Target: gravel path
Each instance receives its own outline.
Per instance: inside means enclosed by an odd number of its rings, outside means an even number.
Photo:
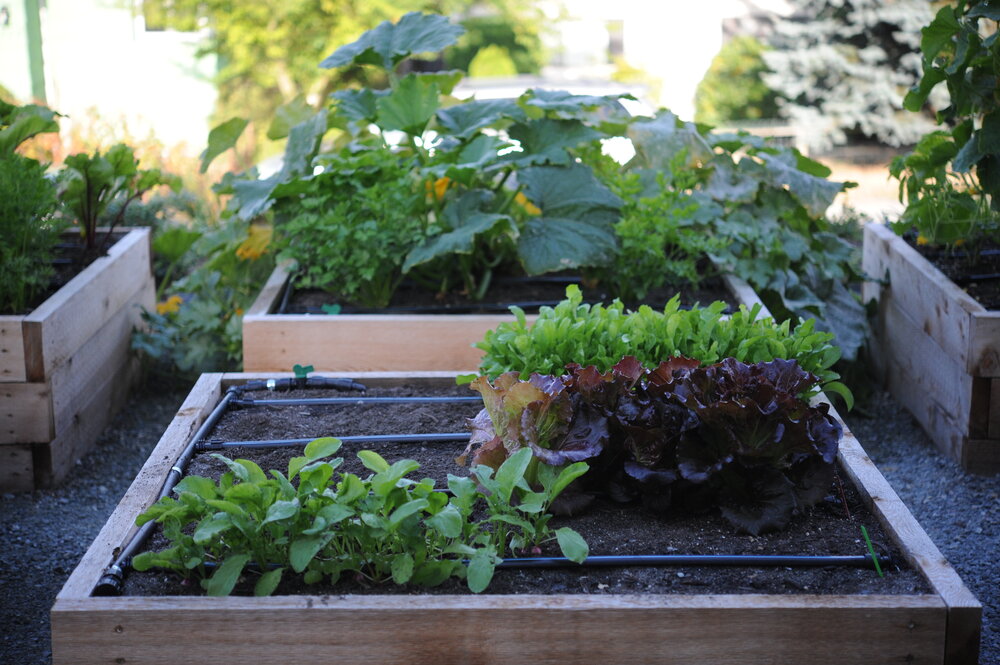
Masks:
[[[58,591],[124,493],[183,400],[181,391],[137,394],[127,408],[103,434],[95,451],[82,460],[71,480],[56,490],[0,496],[0,663],[12,665],[48,665],[51,661],[49,610]],[[988,478],[967,475],[936,452],[909,416],[889,397],[879,393],[868,407],[871,417],[851,416],[848,423],[887,478],[984,606],[981,664],[1000,663],[1000,492],[1000,476]]]

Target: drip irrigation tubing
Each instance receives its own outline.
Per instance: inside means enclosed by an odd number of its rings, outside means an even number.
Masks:
[[[396,442],[433,442],[468,441],[470,433],[460,433],[395,434],[342,436],[336,438],[345,443],[369,442],[373,443]],[[198,443],[196,447],[197,452],[220,450],[235,448],[263,449],[301,446],[313,441],[316,437],[309,438],[263,440],[255,441],[217,441],[209,440]]]
[[[716,566],[743,567],[847,567],[876,569],[875,558],[868,554],[858,555],[735,555],[727,554],[705,555],[599,555],[589,556],[582,562],[577,562],[565,557],[521,557],[505,558],[496,565],[496,569],[548,569],[574,567],[592,568],[605,567],[693,567]],[[888,567],[894,563],[888,554],[878,554],[877,558],[879,566]],[[205,562],[206,569],[213,569],[218,566],[213,562]],[[255,562],[250,562],[248,566],[260,570]],[[278,568],[280,564],[270,564],[267,568]],[[469,559],[462,559],[463,564],[469,565]]]
[[[280,389],[290,390],[294,388],[331,388],[339,390],[367,390],[366,385],[347,379],[320,377],[296,377],[261,381],[253,381],[229,387],[218,404],[192,436],[176,462],[170,469],[158,495],[157,500],[169,495],[181,478],[190,460],[198,450],[199,444],[214,427],[233,401],[241,397],[245,391],[265,389],[272,391]],[[111,564],[107,567],[93,590],[94,596],[109,596],[120,595],[125,571],[131,559],[155,528],[156,522],[151,520],[138,529],[124,546],[119,549]]]
[[[428,397],[366,397],[301,398],[291,399],[265,399],[243,398],[234,400],[230,403],[234,406],[246,407],[261,406],[300,406],[338,404],[365,405],[380,404],[421,403],[431,404],[438,403],[462,403],[481,402],[482,398],[478,396]]]
[[[835,566],[852,567],[874,567],[874,559],[869,555],[720,555],[597,555],[587,557],[582,564],[578,564],[565,557],[536,557],[504,558],[497,568],[547,568],[568,567],[580,565],[586,567],[663,566],[688,566],[815,567]],[[885,555],[879,555],[879,563],[884,566],[891,563],[891,558]]]
[[[1000,273],[986,273],[984,274],[975,274],[962,276],[953,278],[954,282],[959,285],[967,284],[975,282],[994,281],[1000,279]]]

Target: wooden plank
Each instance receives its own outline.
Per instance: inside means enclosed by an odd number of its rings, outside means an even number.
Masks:
[[[52,614],[53,665],[92,664],[97,653],[108,663],[168,663],[191,662],[233,665],[249,662],[295,662],[303,665],[324,663],[436,665],[455,662],[494,665],[528,662],[538,665],[632,663],[639,665],[690,663],[739,664],[754,662],[823,665],[864,665],[905,662],[942,663],[941,641],[945,627],[942,609],[932,597],[913,607],[899,607],[897,600],[874,596],[867,612],[837,597],[629,596],[528,596],[497,596],[329,597],[236,599],[126,599],[58,600]]]
[[[887,372],[887,389],[913,416],[925,431],[936,447],[952,459],[957,461],[961,460],[961,452],[967,429],[958,423],[951,414],[944,410],[932,394],[920,387],[919,379],[910,375],[904,368],[894,362],[889,362]]]
[[[0,491],[7,492],[23,492],[35,489],[34,479],[32,446],[27,444],[5,444],[0,446]]]
[[[1000,377],[1000,311],[986,311],[973,314],[970,334],[969,371],[973,375],[985,377]]]
[[[124,545],[136,530],[134,518],[155,501],[171,466],[175,463],[188,440],[221,398],[221,374],[203,374],[195,385],[120,502],[60,592],[59,597],[74,598],[87,598],[103,571],[111,562],[114,551]]]
[[[905,396],[923,392],[926,396],[918,398],[921,404],[931,399],[954,423],[958,430],[965,434],[968,430],[972,406],[973,377],[968,374],[964,366],[949,355],[902,309],[893,297],[880,303],[881,317],[879,335],[883,361],[901,369],[908,376],[907,383],[916,383],[905,387]],[[917,413],[917,402],[908,398],[900,400],[924,423],[925,417]],[[887,379],[890,385],[898,385],[900,381],[889,369]]]
[[[988,415],[988,427],[987,438],[1000,440],[1000,379],[990,379],[990,385]]]
[[[51,372],[52,397],[56,436],[62,436],[89,414],[83,405],[92,401],[90,395],[110,380],[128,383],[124,370],[126,363],[134,354],[131,349],[131,340],[133,329],[141,324],[141,307],[152,309],[155,305],[155,287],[152,280],[144,280],[136,293],[109,316],[95,334],[83,342],[77,351]]]
[[[980,604],[889,484],[845,425],[838,456],[843,469],[861,494],[864,501],[881,522],[909,563],[922,572],[934,590],[948,606],[948,614],[945,661],[949,665],[975,665],[978,661],[982,609]],[[831,413],[837,414],[831,406]]]
[[[980,314],[987,310],[958,287],[885,226],[880,224],[866,224],[864,232],[865,236],[863,266],[864,272],[878,278],[889,275],[889,286],[882,291],[881,298],[890,298],[917,323],[918,328],[927,333],[947,354],[961,365],[968,366],[971,361],[969,344],[973,313]]]
[[[961,464],[964,470],[971,473],[982,475],[995,475],[1000,473],[1000,441],[993,439],[969,439],[963,442]]]
[[[246,371],[289,371],[295,364],[312,365],[319,371],[390,371],[395,368],[410,370],[447,370],[460,373],[475,371],[484,352],[471,346],[502,322],[515,320],[512,314],[472,314],[464,315],[289,315],[243,316],[244,367]]]
[[[760,312],[757,318],[773,318],[773,316],[754,289],[743,279],[735,275],[728,273],[723,273],[722,278],[726,287],[739,303],[751,308],[755,305],[760,305]]]
[[[23,316],[2,315],[0,319],[0,383],[7,382],[26,382],[26,375],[22,326]]]
[[[291,276],[288,269],[289,263],[283,263],[276,266],[252,305],[245,311],[245,316],[260,316],[277,312],[283,292]]]
[[[47,442],[54,437],[53,414],[51,400],[51,388],[45,383],[0,383],[0,444]]]
[[[150,308],[155,305],[155,289],[151,281],[145,281],[138,292],[105,322],[104,326],[62,365],[53,369],[51,376],[54,434],[51,442],[36,449],[36,481],[40,486],[51,487],[60,483],[76,462],[92,448],[100,434],[126,402],[139,370],[139,362],[130,345],[133,327],[140,323],[140,305]]]
[[[110,248],[108,255],[95,261],[24,319],[24,334],[27,378],[33,381],[43,381],[51,375],[52,370],[67,361],[89,339],[97,332],[110,315],[118,310],[152,279],[150,257],[150,229],[133,229]]]
[[[402,315],[396,314],[294,315],[274,314],[289,276],[285,267],[277,267],[243,319],[243,347],[244,369],[249,372],[289,371],[295,364],[312,365],[318,371],[347,371],[444,370],[456,373],[473,372],[480,362],[484,352],[472,346],[501,323],[515,320],[512,314],[422,315]],[[742,279],[727,274],[723,279],[738,301],[749,306],[761,304],[761,317],[772,316],[752,288]],[[537,315],[528,315],[527,320],[533,323]]]

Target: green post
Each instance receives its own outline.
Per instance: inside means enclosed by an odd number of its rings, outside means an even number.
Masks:
[[[35,100],[46,103],[45,82],[42,45],[42,38],[39,5],[39,0],[24,0],[26,19],[26,30],[28,49],[29,66],[31,78],[32,95]]]

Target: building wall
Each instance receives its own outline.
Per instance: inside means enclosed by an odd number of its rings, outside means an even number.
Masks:
[[[68,117],[61,124],[66,128],[74,122],[85,122],[89,111],[93,108],[102,119],[127,123],[132,135],[144,137],[151,133],[166,144],[188,143],[193,151],[200,151],[206,141],[216,93],[211,81],[214,65],[211,59],[196,60],[194,53],[200,34],[165,31],[146,31],[141,17],[124,0],[47,0],[40,11],[47,104]],[[2,27],[0,82],[23,100],[30,98],[27,47],[15,43],[24,38],[22,26],[19,35],[8,41]],[[6,4],[23,17],[23,2],[19,0],[0,0],[0,6]]]
[[[31,95],[31,83],[28,54],[28,46],[26,26],[26,17],[23,0],[0,0],[0,86],[4,87],[20,100],[28,100]]]

